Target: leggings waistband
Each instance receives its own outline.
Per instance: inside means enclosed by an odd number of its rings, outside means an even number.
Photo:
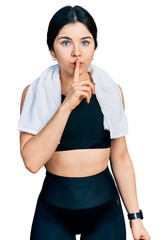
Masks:
[[[108,165],[104,170],[100,172],[93,175],[82,177],[67,177],[53,174],[47,171],[46,172],[46,177],[45,177],[40,196],[42,200],[51,205],[67,209],[83,209],[96,207],[106,203],[115,198],[117,193],[116,185],[108,167]]]

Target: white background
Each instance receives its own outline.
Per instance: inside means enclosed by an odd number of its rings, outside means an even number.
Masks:
[[[19,132],[17,128],[20,112],[20,102],[23,89],[42,73],[49,66],[55,64],[52,60],[46,42],[48,23],[55,12],[65,5],[81,5],[91,13],[98,27],[98,48],[95,53],[93,63],[107,71],[122,88],[124,95],[126,112],[129,125],[129,133],[126,137],[128,148],[135,170],[139,206],[143,211],[144,215],[143,224],[153,240],[167,239],[167,218],[168,214],[167,207],[168,199],[167,195],[168,170],[167,166],[168,158],[167,147],[168,125],[168,87],[168,10],[167,1],[144,0],[138,1],[133,0],[121,1],[69,1],[62,0],[34,1],[5,1],[0,7],[1,11],[0,18],[1,40],[0,48],[1,70],[0,105],[1,116],[0,121],[1,144],[0,205],[0,239],[7,240],[15,239],[20,240],[29,240],[29,235],[37,198],[40,191],[45,174],[45,167],[41,168],[37,174],[33,174],[25,168],[19,150]],[[127,239],[133,239],[126,211],[123,205],[127,231]]]

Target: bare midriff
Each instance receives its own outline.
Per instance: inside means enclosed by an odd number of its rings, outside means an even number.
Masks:
[[[90,176],[98,173],[102,171],[107,167],[110,155],[110,146],[109,148],[97,149],[80,149],[61,151],[56,151],[45,165],[46,170],[56,175],[58,175],[68,177],[81,177]]]

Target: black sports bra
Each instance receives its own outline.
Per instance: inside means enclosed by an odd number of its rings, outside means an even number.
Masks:
[[[55,151],[62,151],[76,149],[86,149],[105,148],[109,148],[111,145],[110,133],[108,130],[104,130],[103,125],[103,115],[95,94],[92,94],[89,105],[86,101],[86,98],[83,98],[79,105],[78,104],[74,110],[70,114],[63,132],[60,142],[57,147]],[[66,96],[62,94],[61,95],[61,102],[64,102],[63,101]]]

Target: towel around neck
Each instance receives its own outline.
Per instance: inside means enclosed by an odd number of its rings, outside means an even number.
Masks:
[[[61,104],[61,87],[60,72],[60,68],[59,64],[57,64],[47,68],[40,76],[31,83],[27,91],[19,120],[18,127],[19,131],[27,132],[35,135],[40,132],[57,111]],[[129,133],[127,117],[122,103],[122,95],[118,85],[107,72],[100,68],[92,64],[90,64],[87,70],[90,74],[92,79],[95,84],[95,90],[96,96],[102,111],[104,117],[103,121],[104,129],[109,130],[110,132],[110,138],[116,138],[122,136],[124,136]]]

